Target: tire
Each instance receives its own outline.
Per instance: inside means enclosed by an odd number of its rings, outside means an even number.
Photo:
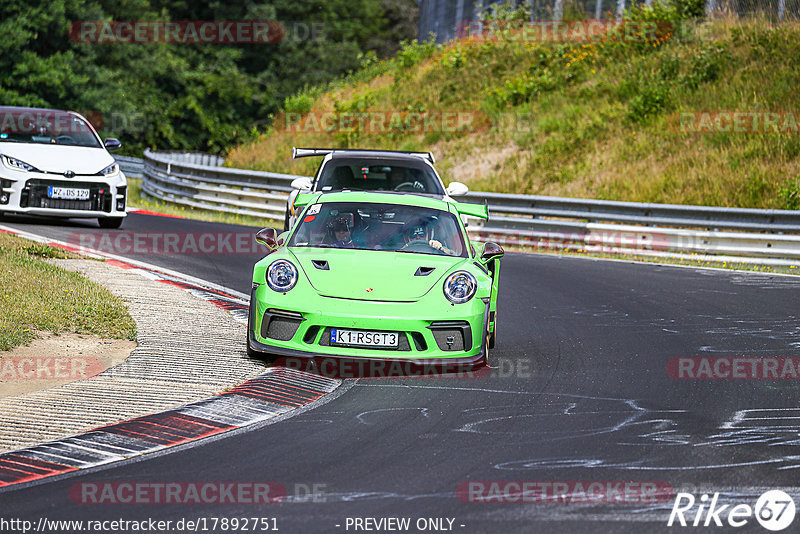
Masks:
[[[289,230],[289,222],[290,216],[288,208],[287,209],[285,215],[284,222],[284,226],[283,231],[285,232]]]
[[[495,321],[495,331],[491,332],[488,336],[487,343],[487,347],[490,349],[494,349],[495,347],[496,331],[497,325]]]
[[[105,218],[98,218],[99,226],[105,229],[117,229],[121,227],[123,221],[123,217],[109,217]]]

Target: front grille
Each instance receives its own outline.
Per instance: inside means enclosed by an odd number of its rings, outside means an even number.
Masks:
[[[20,202],[20,207],[27,208],[67,209],[74,210],[111,212],[113,200],[110,188],[107,184],[66,181],[47,181],[34,179],[28,181],[22,191]],[[48,190],[49,186],[85,189],[90,189],[89,199],[84,200],[48,199]]]
[[[445,322],[434,322],[428,327],[431,331],[439,349],[443,351],[467,351],[471,349],[472,339],[470,323],[459,321],[447,321]]]
[[[320,327],[315,325],[316,326],[310,326],[307,330],[302,340],[307,344],[313,344],[319,331]]]
[[[349,349],[360,350],[358,349],[369,350],[403,351],[411,351],[407,336],[404,332],[398,332],[398,348],[390,347],[368,346],[358,346],[336,345],[337,346],[345,346]],[[331,346],[330,340],[331,336],[331,327],[326,327],[323,333],[319,343],[320,346]]]
[[[276,310],[267,310],[263,317],[261,325],[261,337],[284,341],[291,340],[304,319],[298,314],[283,312]]]

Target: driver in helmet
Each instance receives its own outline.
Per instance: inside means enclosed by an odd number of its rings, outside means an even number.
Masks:
[[[431,247],[448,255],[456,255],[455,251],[450,249],[434,238],[434,230],[432,221],[428,220],[423,220],[408,225],[405,230],[404,236],[407,247],[416,243],[424,243]]]
[[[352,233],[348,221],[345,217],[339,216],[329,221],[327,225],[332,237],[332,245],[337,248],[356,248],[352,241]]]

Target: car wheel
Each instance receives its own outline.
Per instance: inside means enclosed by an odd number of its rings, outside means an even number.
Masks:
[[[289,230],[289,221],[290,217],[288,209],[287,210],[285,214],[284,224],[284,228],[283,231],[285,232]]]
[[[495,322],[495,331],[491,332],[488,336],[487,341],[487,347],[490,349],[494,349],[495,345],[496,334],[496,330],[497,326]]]
[[[98,218],[99,226],[105,229],[117,229],[122,225],[123,219],[122,217],[109,217],[105,218]]]

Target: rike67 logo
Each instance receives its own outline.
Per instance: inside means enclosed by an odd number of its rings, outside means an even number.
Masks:
[[[710,499],[708,494],[702,494],[698,500],[692,493],[679,492],[676,496],[668,522],[667,526],[679,525],[684,527],[689,526],[718,527],[727,526],[737,528],[751,523],[753,518],[764,528],[770,531],[782,531],[792,524],[796,513],[793,497],[780,490],[771,490],[762,494],[757,500],[754,507],[745,503],[737,503],[719,504],[720,493],[715,493]]]

